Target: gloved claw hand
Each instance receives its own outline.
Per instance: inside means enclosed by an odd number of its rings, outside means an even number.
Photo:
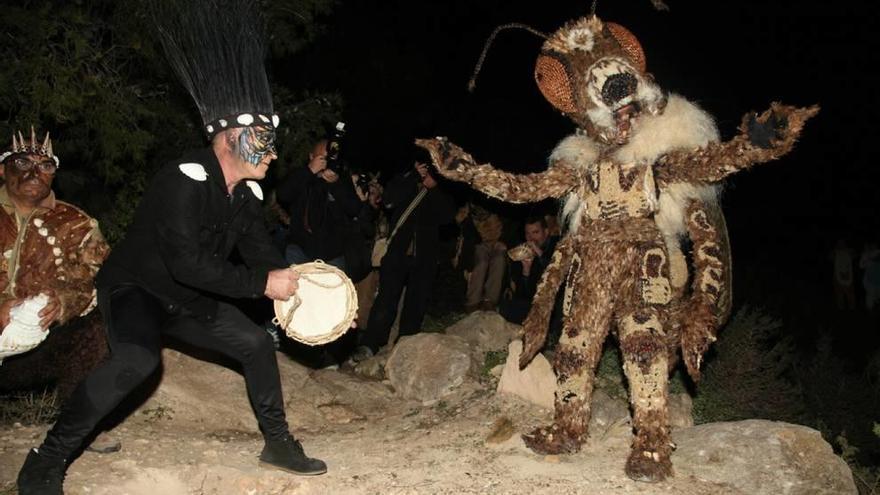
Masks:
[[[431,139],[416,139],[414,144],[427,150],[431,158],[433,164],[440,174],[449,179],[460,181],[469,181],[473,173],[472,168],[477,165],[473,158],[458,146],[450,142],[444,136]]]
[[[715,315],[708,306],[694,305],[689,305],[692,309],[681,315],[682,326],[680,332],[680,342],[683,359],[689,374],[696,383],[700,378],[700,367],[703,356],[710,346],[716,339],[715,334],[718,325],[718,321]]]
[[[794,134],[799,134],[805,121],[817,114],[819,110],[819,106],[803,107],[797,107],[775,103],[770,108],[761,114],[753,113],[746,117],[743,126],[750,142],[753,146],[765,149],[772,148],[782,141]]]
[[[523,347],[519,362],[519,369],[525,369],[532,360],[541,349],[546,341],[548,330],[545,325],[543,328],[530,328],[524,325],[524,332],[522,337]]]

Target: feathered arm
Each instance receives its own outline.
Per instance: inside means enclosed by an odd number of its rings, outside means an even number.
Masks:
[[[724,219],[717,205],[694,200],[689,203],[686,213],[687,228],[692,244],[693,279],[690,293],[679,307],[680,340],[683,358],[689,373],[695,381],[699,381],[701,360],[709,345],[715,341],[718,329],[726,320],[729,315],[731,296],[731,267],[726,229]]]
[[[558,242],[549,264],[542,275],[534,296],[531,308],[523,324],[523,348],[520,358],[519,365],[520,369],[525,368],[545,344],[557,295],[568,271],[574,251],[574,240],[571,235],[567,235]]]
[[[489,196],[511,203],[537,202],[549,198],[560,198],[572,190],[577,184],[578,174],[574,169],[559,161],[550,164],[549,168],[544,172],[528,174],[513,174],[496,169],[489,164],[477,164],[473,158],[462,149],[445,138],[417,139],[416,144],[429,152],[434,165],[441,175],[449,179],[467,183],[477,190]]]
[[[778,159],[791,151],[807,120],[818,113],[819,107],[815,105],[810,107],[800,108],[773,103],[769,109],[760,115],[748,114],[744,117],[739,128],[740,134],[725,143],[711,143],[705,147],[694,150],[681,150],[670,152],[659,159],[654,175],[660,183],[690,182],[707,183],[718,182],[727,176],[756,164]]]

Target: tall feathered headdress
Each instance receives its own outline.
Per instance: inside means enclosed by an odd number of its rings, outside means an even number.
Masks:
[[[193,99],[201,115],[204,127],[209,139],[222,130],[238,127],[263,126],[274,130],[279,125],[279,117],[274,114],[271,92],[265,70],[264,59],[266,52],[266,23],[260,6],[256,0],[154,0],[150,9],[169,63]]]

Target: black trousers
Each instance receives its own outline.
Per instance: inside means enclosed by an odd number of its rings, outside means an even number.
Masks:
[[[360,333],[360,343],[371,348],[375,352],[388,342],[390,331],[397,314],[398,305],[402,292],[406,288],[401,315],[399,330],[399,336],[411,335],[419,332],[426,312],[437,268],[436,256],[414,257],[396,254],[383,257],[381,268],[378,293],[371,310],[366,331]]]
[[[125,285],[98,291],[98,304],[104,318],[111,354],[108,360],[89,374],[77,387],[39,449],[40,453],[52,457],[69,459],[101,420],[116,408],[125,397],[155,371],[161,360],[162,336],[171,336],[193,346],[219,352],[241,363],[249,399],[265,438],[278,439],[288,434],[279,375],[273,342],[268,334],[232,305],[220,302],[216,316],[210,322],[195,318],[184,311],[172,312],[156,297],[136,285]]]

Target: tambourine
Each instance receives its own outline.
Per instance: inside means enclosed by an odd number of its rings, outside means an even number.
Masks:
[[[285,330],[288,337],[302,343],[314,346],[332,342],[344,334],[351,326],[357,315],[358,304],[356,290],[350,279],[339,269],[320,260],[314,262],[292,265],[291,269],[299,274],[298,290],[288,301],[274,301],[275,317],[272,322]]]

